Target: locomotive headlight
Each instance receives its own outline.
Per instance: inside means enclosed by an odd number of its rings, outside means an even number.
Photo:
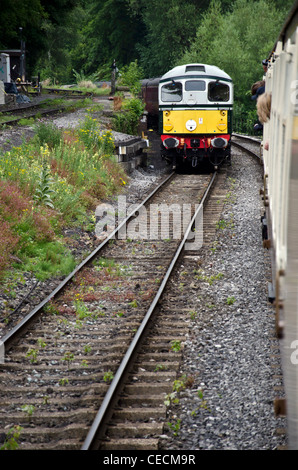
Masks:
[[[226,114],[226,111],[222,110],[221,112],[220,110],[220,114],[223,116],[227,115]]]
[[[166,110],[168,111],[165,111],[165,116],[167,116],[167,118],[170,114],[170,111]]]
[[[215,148],[226,148],[228,144],[228,140],[221,137],[218,137],[211,140],[211,146]]]
[[[179,139],[174,138],[172,137],[168,137],[170,138],[166,138],[163,142],[163,144],[167,149],[171,148],[175,148],[178,147],[179,143]]]

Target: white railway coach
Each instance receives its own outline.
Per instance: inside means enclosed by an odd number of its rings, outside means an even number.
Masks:
[[[284,401],[287,419],[288,437],[288,448],[294,450],[298,450],[298,1],[291,10],[273,50],[269,58],[269,64],[265,79],[265,92],[271,94],[271,106],[270,119],[264,123],[263,142],[264,178],[265,196],[269,235],[271,250],[274,255],[273,268],[273,274],[275,289],[276,328],[280,339],[285,390],[286,397]]]

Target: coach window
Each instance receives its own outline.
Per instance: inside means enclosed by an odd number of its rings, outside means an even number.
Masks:
[[[161,98],[163,102],[177,102],[182,100],[182,85],[180,82],[176,82],[172,81],[171,83],[168,83],[162,86],[161,91]]]
[[[216,81],[214,82],[210,82],[208,86],[208,97],[209,101],[217,101],[215,102],[222,101],[229,101],[229,86],[223,83],[218,82],[220,81]]]
[[[201,80],[189,80],[185,82],[185,91],[205,91],[206,87],[206,85],[205,81]]]

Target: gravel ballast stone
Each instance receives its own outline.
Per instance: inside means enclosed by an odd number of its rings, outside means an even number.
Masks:
[[[282,373],[279,354],[279,342],[275,335],[274,309],[268,300],[267,282],[270,269],[267,252],[262,244],[261,216],[265,212],[259,192],[262,182],[262,175],[259,163],[238,151],[234,151],[233,164],[229,172],[229,181],[233,181],[230,201],[225,204],[221,219],[226,221],[224,228],[217,231],[217,243],[212,255],[206,252],[204,261],[201,265],[207,276],[223,273],[223,277],[211,285],[201,281],[197,293],[198,316],[192,321],[188,338],[185,344],[180,374],[194,379],[193,385],[180,392],[178,405],[172,405],[168,412],[168,423],[174,425],[178,423],[176,437],[168,425],[161,441],[161,449],[206,450],[270,450],[286,448],[286,434],[278,431],[286,427],[285,418],[274,416],[274,399],[282,393],[273,388],[282,386]]]

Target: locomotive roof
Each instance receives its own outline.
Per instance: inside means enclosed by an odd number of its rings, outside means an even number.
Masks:
[[[161,82],[176,78],[182,79],[187,78],[215,78],[227,81],[232,81],[231,77],[225,72],[216,66],[205,64],[194,63],[190,64],[187,64],[175,67],[163,75],[160,80]]]

